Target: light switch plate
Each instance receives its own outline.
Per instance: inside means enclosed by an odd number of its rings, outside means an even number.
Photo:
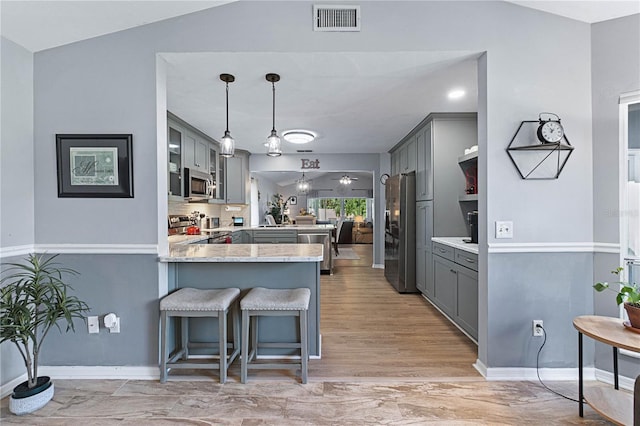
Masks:
[[[88,331],[90,334],[99,333],[99,317],[97,316],[89,316],[88,318],[87,316]]]
[[[513,238],[513,221],[495,221],[495,235],[496,239],[508,239]]]

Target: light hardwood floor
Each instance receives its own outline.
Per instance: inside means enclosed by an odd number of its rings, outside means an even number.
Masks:
[[[477,347],[419,295],[400,295],[386,282],[382,269],[372,269],[371,245],[353,245],[360,260],[337,260],[334,276],[321,276],[321,307],[322,359],[310,361],[309,383],[303,386],[287,371],[251,373],[248,384],[239,384],[239,368],[233,365],[228,383],[219,385],[215,374],[188,376],[170,376],[168,383],[139,380],[55,380],[55,397],[46,407],[30,415],[18,417],[9,413],[7,397],[1,401],[0,424],[57,425],[160,425],[177,424],[200,425],[467,425],[534,425],[609,424],[586,406],[583,420],[578,415],[577,404],[558,397],[534,382],[486,382],[472,366],[476,358]],[[576,383],[554,382],[552,387],[576,398]]]

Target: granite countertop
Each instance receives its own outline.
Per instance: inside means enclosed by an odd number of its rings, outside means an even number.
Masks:
[[[473,253],[478,255],[478,244],[474,243],[467,243],[463,242],[470,237],[433,237],[432,241],[465,251]]]
[[[229,226],[212,229],[201,229],[202,232],[231,232],[243,230],[256,231],[282,230],[291,229],[299,231],[328,231],[333,229],[336,227],[331,224],[322,224],[320,225],[296,225],[274,226],[257,226],[251,227]],[[178,245],[182,245],[195,244],[201,242],[206,243],[210,235],[172,235],[168,237],[169,246]]]
[[[323,244],[175,244],[170,247],[169,256],[160,256],[159,261],[164,262],[199,262],[222,263],[238,262],[253,263],[278,262],[318,262],[323,260]]]

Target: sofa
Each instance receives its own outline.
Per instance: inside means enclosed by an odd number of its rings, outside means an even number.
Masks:
[[[358,244],[373,244],[373,223],[368,222],[366,223],[361,223],[353,225],[352,234],[352,239],[353,243]]]

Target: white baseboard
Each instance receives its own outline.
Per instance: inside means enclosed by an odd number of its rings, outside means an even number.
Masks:
[[[596,369],[595,372],[595,376],[597,380],[605,383],[613,385],[614,381],[614,377],[612,372],[609,372],[604,370]],[[634,388],[635,380],[631,378],[624,376],[619,376],[619,388],[627,390],[633,392]]]
[[[0,386],[0,399],[4,398],[12,393],[14,388],[21,383],[27,380],[28,376],[25,372],[24,374]]]
[[[475,367],[487,380],[494,381],[537,381],[538,379],[536,368],[486,368],[480,361],[476,361]],[[540,378],[544,381],[569,381],[578,379],[578,368],[540,368]],[[595,368],[583,368],[584,380],[596,380]],[[481,366],[477,366],[480,362]],[[484,370],[480,369],[484,366]]]
[[[374,263],[372,266],[372,268],[377,269],[384,269],[384,264],[378,264]]]
[[[53,379],[121,379],[144,380],[158,380],[160,376],[159,366],[65,366],[39,366],[39,375],[44,375],[49,376]]]

